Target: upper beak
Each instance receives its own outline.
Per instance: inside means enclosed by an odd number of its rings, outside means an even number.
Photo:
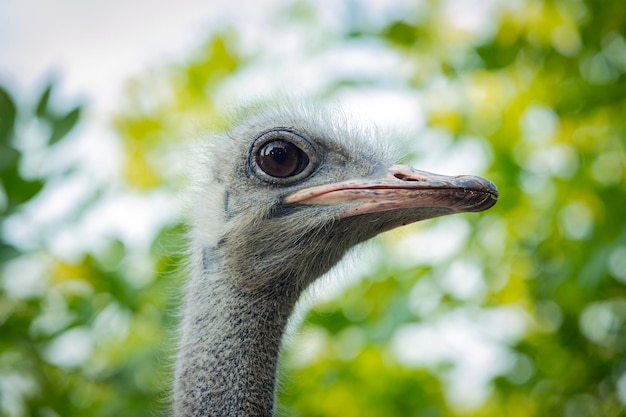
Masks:
[[[486,210],[494,205],[498,198],[498,190],[492,182],[477,176],[445,176],[418,170],[406,165],[394,165],[388,169],[385,175],[379,178],[357,179],[306,188],[287,195],[283,202],[290,204],[327,205],[346,207],[339,216],[343,218],[361,214],[380,212],[399,209],[424,208],[447,209],[453,212],[476,212]]]

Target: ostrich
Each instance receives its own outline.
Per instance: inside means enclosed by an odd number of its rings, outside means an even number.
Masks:
[[[283,105],[268,111],[256,110],[239,120],[229,132],[215,138],[208,152],[209,162],[202,168],[203,176],[196,190],[190,232],[191,268],[183,305],[180,341],[175,365],[173,407],[175,417],[225,416],[268,417],[274,414],[276,373],[283,332],[299,297],[310,284],[336,264],[350,248],[385,231],[417,221],[455,213],[484,211],[497,203],[497,188],[490,181],[474,176],[449,177],[417,170],[409,166],[393,164],[387,150],[374,142],[362,140],[369,132],[350,128],[345,120],[336,122],[336,115],[323,111]]]

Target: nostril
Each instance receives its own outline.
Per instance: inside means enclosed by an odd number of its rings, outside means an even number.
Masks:
[[[393,173],[394,177],[400,180],[404,181],[408,181],[419,182],[423,181],[423,179],[411,176],[401,173]]]

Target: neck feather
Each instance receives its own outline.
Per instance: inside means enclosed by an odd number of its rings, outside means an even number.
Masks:
[[[192,275],[188,284],[183,313],[182,331],[175,373],[174,399],[174,413],[175,417],[225,416],[268,417],[273,414],[275,394],[276,372],[282,337],[287,322],[299,295],[294,289],[278,294],[275,287],[270,293],[246,291],[240,284],[250,277],[233,277],[205,255]],[[268,277],[259,277],[261,281],[269,282]]]

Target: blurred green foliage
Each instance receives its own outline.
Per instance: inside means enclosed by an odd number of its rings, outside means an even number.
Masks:
[[[356,12],[343,32],[315,38],[323,26],[313,4],[303,1],[286,4],[281,16],[318,41],[310,53],[343,44],[375,40],[402,58],[404,70],[396,76],[408,92],[424,97],[429,133],[449,139],[450,152],[472,137],[482,148],[489,166],[484,174],[500,187],[501,201],[487,213],[433,221],[389,233],[380,238],[379,263],[338,295],[315,306],[306,316],[298,337],[285,347],[280,399],[285,414],[297,416],[521,416],[614,417],[626,415],[626,106],[626,10],[620,0],[529,0],[522,2],[497,2],[487,28],[478,32],[450,24],[443,2],[422,2],[419,11],[372,26]],[[167,402],[182,262],[183,226],[166,224],[148,249],[139,253],[116,235],[104,248],[72,261],[60,259],[45,244],[23,248],[3,237],[0,247],[0,416],[128,416],[167,415]],[[124,146],[123,178],[128,188],[146,194],[156,189],[175,193],[185,182],[184,168],[170,162],[204,126],[223,128],[219,98],[223,87],[244,71],[252,72],[262,56],[243,54],[235,30],[214,34],[190,60],[128,82],[128,103],[112,120]],[[0,89],[0,229],[36,201],[53,179],[26,175],[22,167],[24,126],[35,122],[46,127],[43,143],[52,148],[64,142],[81,116],[81,108],[54,110],[49,103],[55,89],[51,83],[31,106],[18,101],[5,88]],[[475,390],[476,380],[459,380],[459,363],[449,358],[418,361],[411,356],[430,348],[399,337],[442,325],[460,315],[507,355],[488,357],[486,362],[499,365],[486,382],[482,401],[466,404],[458,392]],[[397,251],[410,244],[412,234],[427,234],[432,227],[462,236],[451,254],[414,265],[398,261]],[[320,97],[372,85],[376,81],[343,78],[331,79]],[[478,282],[473,290],[464,293],[448,281],[460,269]],[[73,361],[57,351],[83,343],[86,356]],[[20,291],[20,274],[37,274],[36,290]],[[506,333],[522,320],[522,329],[505,338],[488,330]],[[504,324],[489,326],[488,317],[504,317]],[[460,353],[471,346],[449,340]],[[80,208],[77,218],[91,209],[92,203]],[[136,270],[144,270],[145,279],[135,280]]]
[[[161,310],[173,302],[167,280],[158,280],[144,287],[130,286],[124,264],[127,253],[122,241],[113,241],[99,253],[86,253],[77,263],[55,258],[48,248],[46,242],[26,248],[15,247],[3,234],[0,256],[3,262],[0,298],[0,416],[151,415],[166,395],[168,385],[160,375],[168,372],[153,366],[166,354],[154,348],[170,341],[166,331],[170,317],[161,315]],[[54,87],[50,83],[34,106],[18,105],[6,89],[0,89],[0,126],[2,142],[2,210],[0,220],[0,232],[10,219],[21,214],[59,179],[53,177],[29,178],[33,173],[25,173],[21,162],[30,148],[23,147],[28,126],[36,125],[41,144],[50,151],[67,137],[79,120],[81,107],[61,111],[51,108],[49,103]],[[154,243],[155,248],[150,255],[156,273],[168,273],[180,263],[180,255],[163,252],[162,247],[176,245],[171,239],[181,239],[180,231],[163,230]],[[86,344],[89,357],[81,357],[81,350],[73,350],[73,346]],[[88,205],[79,209],[78,216],[91,209]]]

